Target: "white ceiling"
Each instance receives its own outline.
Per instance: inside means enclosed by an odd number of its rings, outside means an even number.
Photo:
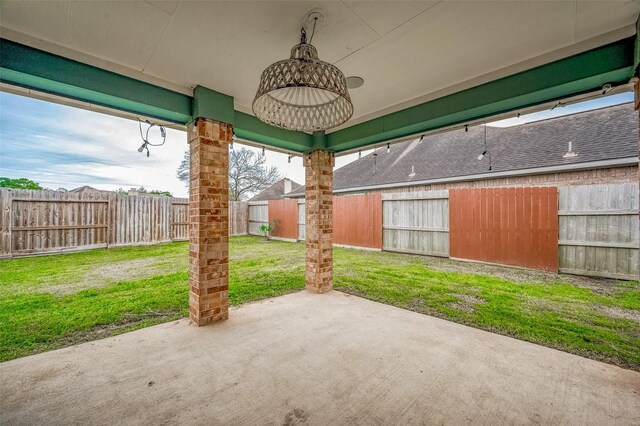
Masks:
[[[0,1],[1,36],[187,93],[197,84],[234,96],[237,109],[249,112],[262,70],[272,62],[288,57],[290,48],[299,40],[299,30],[309,11],[318,10],[326,17],[320,22],[313,40],[322,59],[334,63],[346,74],[364,77],[365,85],[351,92],[355,108],[353,123],[517,70],[633,34],[635,21],[640,13],[640,1],[432,1],[424,2],[380,1],[306,2],[237,1],[229,2],[149,1],[114,2]]]

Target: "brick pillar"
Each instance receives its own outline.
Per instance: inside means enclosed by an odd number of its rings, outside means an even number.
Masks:
[[[306,175],[305,209],[306,215],[305,221],[306,241],[306,262],[305,267],[306,289],[316,293],[323,293],[331,290],[333,286],[333,253],[332,249],[333,239],[333,173],[334,159],[331,152],[321,150],[317,150],[305,155],[304,160]]]
[[[189,233],[190,248],[189,261],[189,279],[190,287],[189,302],[190,318],[193,323],[200,326],[228,318],[228,151],[232,136],[232,126],[227,124],[200,118],[188,127],[188,137],[190,148]]]

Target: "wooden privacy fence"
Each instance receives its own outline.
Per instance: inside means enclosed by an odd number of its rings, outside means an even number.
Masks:
[[[113,246],[148,244],[171,241],[188,240],[188,199],[156,196],[138,196],[118,195],[114,193],[82,194],[63,192],[0,189],[0,258],[92,249]],[[248,212],[246,203],[230,203],[230,231],[232,235],[247,234],[246,219]]]
[[[170,221],[171,229],[171,240],[174,241],[188,240],[189,236],[188,232],[189,226],[189,215],[188,208],[189,204],[188,199],[172,198],[170,213],[171,215]],[[228,206],[229,210],[228,214],[229,226],[229,235],[248,235],[248,217],[249,211],[247,202],[230,201]]]
[[[306,212],[305,208],[306,204],[304,199],[298,199],[298,216],[297,220],[298,224],[298,240],[306,240],[306,231],[305,224]]]
[[[336,244],[418,254],[452,257],[577,274],[627,279],[638,279],[640,236],[638,182],[633,183],[537,188],[500,188],[462,189],[405,193],[334,196],[334,240]],[[187,199],[150,196],[129,196],[110,193],[92,194],[0,189],[0,258],[122,245],[148,244],[188,239],[189,220]],[[229,235],[260,235],[259,226],[273,221],[279,222],[273,236],[289,239],[305,240],[305,200],[279,200],[268,202],[229,202]]]
[[[340,245],[378,249],[382,249],[382,202],[380,193],[371,193],[364,195],[340,196],[333,196],[333,234],[334,242]]]
[[[248,235],[263,235],[260,230],[260,226],[269,224],[269,201],[261,201],[257,202],[248,202]]]
[[[450,213],[450,257],[467,259],[553,271],[558,271],[558,200],[556,187],[521,188],[483,188],[453,189],[449,191]]]
[[[298,236],[298,203],[296,199],[284,199],[280,200],[272,200],[268,201],[268,221],[274,228],[270,233],[270,235],[279,238],[297,240]]]
[[[632,183],[559,187],[559,271],[567,273],[629,279],[638,279],[639,269],[639,228],[638,211],[639,205],[638,182]]]
[[[640,234],[638,216],[638,183],[555,187],[483,188],[381,194],[377,193],[351,196],[334,196],[334,244],[378,248],[389,251],[448,257],[577,274],[627,279],[638,279]],[[290,221],[285,238],[293,238],[297,223],[297,240],[305,239],[305,200],[285,200],[272,203],[249,203],[250,233],[258,236],[257,225],[276,219]]]
[[[449,196],[446,190],[406,193],[398,193],[384,194],[382,198],[383,210],[383,232],[384,250],[398,252],[448,257],[449,253]]]
[[[86,194],[81,198],[79,194],[47,191],[10,190],[0,188],[0,234],[0,257],[8,257],[61,251],[65,249],[92,248],[106,247],[111,236],[115,230],[111,227],[111,217],[115,214],[110,207],[109,197],[101,194]]]
[[[362,195],[333,196],[333,238],[334,244],[348,246],[378,249],[382,249],[382,202],[380,193],[371,193]],[[286,208],[292,224],[297,224],[297,236],[293,237],[294,228],[288,228],[288,237],[300,240],[305,240],[305,200],[278,200],[276,204],[284,201],[291,202]],[[269,205],[269,218],[271,215],[272,201]],[[297,218],[293,216],[297,212]]]

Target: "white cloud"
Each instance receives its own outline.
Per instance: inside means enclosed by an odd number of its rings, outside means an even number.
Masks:
[[[166,143],[162,146],[150,148],[150,156],[137,151],[142,142],[137,121],[38,100],[2,93],[3,104],[2,155],[5,159],[0,164],[16,177],[26,177],[34,180],[49,188],[65,187],[69,189],[84,185],[89,185],[100,189],[111,190],[143,186],[149,189],[167,190],[180,197],[188,196],[187,187],[176,178],[176,171],[183,158],[187,145],[185,132],[167,128]],[[288,163],[288,155],[271,151],[266,147],[266,163],[277,167],[283,175],[303,185],[305,177],[302,156],[294,156]],[[358,153],[336,158],[336,169],[358,158]],[[246,147],[261,155],[262,148]],[[34,115],[39,117],[35,125],[31,120]],[[235,143],[236,150],[243,145]],[[158,138],[151,138],[154,143]],[[147,126],[143,124],[143,132]]]

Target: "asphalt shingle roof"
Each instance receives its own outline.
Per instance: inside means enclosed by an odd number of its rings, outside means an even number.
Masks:
[[[373,153],[334,171],[334,190],[463,176],[583,163],[611,159],[634,157],[638,155],[638,112],[634,110],[631,103],[504,128],[487,126],[487,147],[491,155],[493,171],[489,171],[489,160],[486,155],[480,162],[477,158],[484,150],[484,126],[469,127],[468,132],[461,130],[427,136],[421,141],[415,140],[392,145],[390,154],[384,148],[376,150],[375,163]],[[564,158],[571,140],[576,157]],[[289,196],[304,195],[303,189],[290,191]],[[413,167],[416,175],[410,176]]]
[[[281,199],[285,198],[284,193],[285,178],[278,181],[268,188],[258,194],[248,201],[263,201]],[[304,192],[304,187],[301,185],[291,180],[291,192],[293,192],[300,188],[303,188],[303,194]]]

